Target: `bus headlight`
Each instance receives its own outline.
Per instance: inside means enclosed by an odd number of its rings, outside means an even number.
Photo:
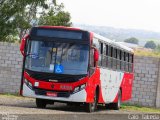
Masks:
[[[77,87],[76,86],[73,93],[80,91],[86,87],[86,84],[83,84]]]
[[[87,84],[84,84],[80,86],[80,89],[84,89],[86,85]]]
[[[74,90],[74,92],[78,92],[80,89],[79,85],[78,88],[77,86]]]
[[[32,83],[30,82],[26,79],[24,79],[25,84],[31,89],[33,88]]]
[[[32,83],[28,82],[29,87],[33,88],[32,87]]]

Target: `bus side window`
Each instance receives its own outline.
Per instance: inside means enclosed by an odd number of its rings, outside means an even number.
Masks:
[[[133,63],[133,55],[131,54],[129,54],[129,72],[134,72],[132,71]]]
[[[93,67],[94,67],[94,49],[91,49],[90,52],[90,66]]]
[[[124,58],[124,53],[125,52],[121,51],[121,70],[124,71],[124,61],[125,63]]]
[[[132,55],[132,73],[133,71],[133,65],[134,57],[132,53]]]
[[[100,46],[99,52],[100,50],[99,61],[99,66],[102,66],[103,54],[103,43],[101,42],[99,42]]]
[[[129,53],[126,53],[126,57],[125,55],[126,61],[125,69],[128,73],[129,69]]]
[[[98,39],[94,37],[93,40],[93,46],[97,48],[99,52],[99,61],[98,65],[101,66],[101,63],[100,65],[101,62],[100,63],[101,60],[101,52],[100,54],[101,50],[101,45]]]
[[[110,61],[111,67],[112,69],[113,67],[113,55],[114,51],[113,53],[113,47],[111,45],[111,57],[110,55],[111,59],[111,63]]]
[[[117,49],[115,47],[113,50],[113,69],[117,69]]]
[[[99,42],[97,38],[93,38],[93,46],[95,46],[98,50],[100,47],[100,46]]]
[[[99,43],[101,44],[101,54],[103,54],[103,43]]]
[[[126,71],[126,63],[127,65],[126,56],[126,52],[124,52],[124,71]]]
[[[111,68],[111,46],[109,44],[108,49],[108,68]]]
[[[117,49],[117,70],[120,70],[120,51],[121,50]]]
[[[119,53],[120,63],[120,71],[122,68],[122,51],[120,49]]]
[[[107,47],[109,47],[107,43],[106,48],[106,67],[110,66],[109,65],[108,63],[109,61],[109,56],[108,58],[109,54],[109,48]]]
[[[102,66],[105,67],[106,67],[106,46],[107,45],[103,44],[103,53]]]
[[[94,57],[94,49],[91,49],[90,52],[90,64],[89,71],[90,77],[94,72],[95,68]]]

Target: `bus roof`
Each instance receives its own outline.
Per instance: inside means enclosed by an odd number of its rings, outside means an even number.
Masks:
[[[81,29],[73,27],[60,26],[38,26],[38,28],[57,28],[61,29],[74,30],[81,30]]]
[[[104,37],[93,32],[92,32],[95,38],[96,38],[108,43],[109,44],[114,45],[112,46],[128,52],[133,53],[134,53],[133,49],[130,48],[124,45],[117,42],[114,42],[114,41]],[[83,31],[87,31],[80,28],[72,27],[58,26],[37,26],[40,28],[56,28],[63,29],[74,30],[78,30],[79,32],[79,30]]]
[[[113,46],[114,47],[118,48],[125,51],[132,53],[134,53],[133,49],[130,48],[124,45],[114,41],[110,39],[104,37],[95,33],[93,33],[94,37],[103,41],[104,42],[105,42]]]

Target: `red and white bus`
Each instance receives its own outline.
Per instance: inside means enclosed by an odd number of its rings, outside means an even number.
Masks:
[[[117,43],[109,39],[103,37],[94,33],[83,30],[76,28],[57,26],[41,26],[37,27],[33,27],[30,31],[30,33],[23,38],[21,42],[20,50],[23,56],[23,64],[21,84],[20,90],[20,94],[23,96],[36,98],[36,104],[38,108],[45,108],[47,104],[50,104],[56,102],[64,102],[69,104],[74,103],[82,103],[85,107],[88,112],[94,112],[97,108],[97,104],[104,104],[113,108],[114,109],[119,109],[122,102],[131,98],[132,91],[133,75],[133,56],[134,58],[133,50],[127,47]]]

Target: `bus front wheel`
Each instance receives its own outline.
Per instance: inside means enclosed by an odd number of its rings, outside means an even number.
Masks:
[[[36,104],[37,108],[45,108],[47,103],[46,100],[42,99],[36,98]]]
[[[96,90],[94,97],[94,101],[91,103],[87,103],[86,106],[86,111],[89,112],[93,112],[97,109],[98,99],[98,92]]]

